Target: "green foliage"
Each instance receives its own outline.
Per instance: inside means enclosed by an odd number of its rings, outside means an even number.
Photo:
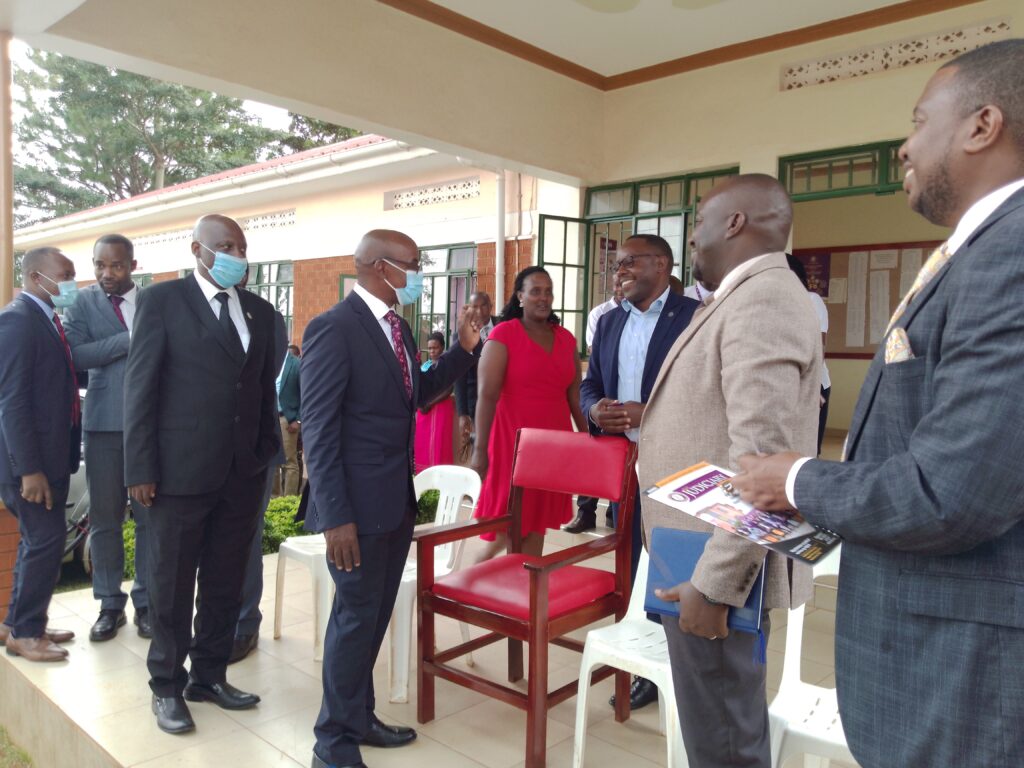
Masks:
[[[343,141],[361,135],[361,131],[336,125],[314,118],[308,117],[294,113],[289,113],[290,117],[289,130],[281,140],[282,145],[296,152]]]
[[[135,532],[136,526],[134,519],[127,519],[122,528],[125,558],[124,563],[124,580],[134,580],[136,571],[135,566],[136,538]]]
[[[0,726],[0,768],[32,768],[32,761],[29,755],[21,749],[12,743],[6,730],[3,726]]]
[[[439,499],[439,491],[435,489],[429,489],[422,494],[418,500],[417,505],[418,509],[415,524],[431,523],[435,521]]]
[[[294,519],[300,500],[300,496],[283,496],[271,500],[265,515],[265,523],[262,544],[262,550],[264,554],[268,554],[277,552],[282,542],[288,537],[309,534],[303,528],[303,524]]]

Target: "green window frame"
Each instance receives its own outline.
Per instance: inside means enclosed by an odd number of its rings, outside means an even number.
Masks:
[[[424,288],[422,296],[414,305],[403,307],[402,314],[411,325],[418,350],[425,351],[427,338],[432,331],[441,331],[445,337],[446,349],[450,344],[458,313],[476,287],[478,250],[476,244],[471,242],[463,242],[422,247],[419,252],[421,270],[424,277]]]
[[[878,143],[857,145],[780,157],[778,177],[794,202],[870,194],[892,194],[902,188],[903,168],[897,154],[903,139],[897,139]]]
[[[132,278],[139,289],[144,288],[153,283],[153,277],[152,273],[145,273],[141,274],[133,274]]]
[[[250,292],[260,296],[269,302],[284,318],[290,339],[293,326],[294,292],[294,263],[290,261],[249,263],[249,279],[246,287]]]

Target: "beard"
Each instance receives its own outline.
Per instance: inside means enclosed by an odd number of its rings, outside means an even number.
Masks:
[[[941,159],[933,174],[921,187],[920,193],[917,199],[912,205],[912,209],[934,224],[942,226],[951,226],[955,223],[951,219],[959,204],[958,193],[950,167],[951,163],[951,152],[948,146],[947,151]]]

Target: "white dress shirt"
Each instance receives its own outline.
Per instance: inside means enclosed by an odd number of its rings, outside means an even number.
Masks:
[[[119,297],[124,300],[120,303],[120,308],[127,329],[130,335],[133,329],[133,324],[136,308],[136,304],[138,291],[137,287],[133,284],[132,288]],[[110,301],[111,294],[107,294],[107,300]],[[218,314],[219,312],[219,302],[218,304]]]
[[[377,320],[380,327],[386,338],[389,348],[394,348],[391,324],[386,318],[387,313],[395,310],[357,283],[352,290],[366,303],[372,314]],[[406,348],[406,356],[411,376],[413,362]]]
[[[212,312],[219,322],[221,303],[216,297],[217,293],[226,292],[229,298],[227,303],[230,317],[242,342],[243,349],[248,353],[251,337],[250,332],[244,316],[239,297],[236,288],[222,289],[212,283],[206,279],[193,272],[191,277],[196,281],[208,302]]]
[[[588,316],[587,325],[585,335],[588,348],[592,345],[598,322],[602,316],[615,309],[618,305],[614,299],[610,299],[593,308]]]
[[[1008,199],[1016,192],[1024,188],[1024,177],[1008,184],[990,193],[976,202],[967,210],[958,223],[953,233],[946,242],[949,252],[954,256],[959,249],[982,223],[986,220]],[[798,472],[811,457],[804,457],[795,462],[789,471],[785,486],[786,497],[790,505],[797,509],[795,498],[795,485]]]

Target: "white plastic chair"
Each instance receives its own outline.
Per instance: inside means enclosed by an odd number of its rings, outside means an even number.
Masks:
[[[286,563],[289,559],[301,562],[307,566],[310,572],[312,584],[314,627],[314,660],[321,661],[323,657],[323,642],[334,596],[334,584],[327,567],[326,558],[326,543],[323,534],[289,537],[279,547],[276,578],[273,639],[279,639],[281,635],[281,624],[284,601],[284,592]]]
[[[416,594],[417,572],[415,560],[409,560],[404,570],[389,628],[389,701],[403,703],[408,701],[408,692]],[[463,497],[469,497],[470,509],[475,508],[481,488],[480,476],[469,468],[451,465],[438,465],[425,470],[415,477],[414,486],[417,499],[430,488],[440,491],[434,526],[446,525],[459,521]],[[463,541],[456,544],[449,543],[436,548],[434,571],[437,578],[460,567]],[[468,626],[460,621],[463,643],[470,639]],[[472,667],[472,654],[468,654],[467,661]]]
[[[658,688],[662,734],[667,733],[667,768],[687,768],[688,762],[683,744],[674,691],[666,638],[663,625],[647,620],[644,605],[649,559],[646,548],[641,554],[636,577],[625,617],[616,624],[588,631],[582,658],[577,699],[573,768],[583,768],[587,721],[587,708],[591,673],[598,665],[608,665],[651,680]]]
[[[833,759],[852,764],[856,762],[847,745],[839,715],[835,690],[803,682],[800,678],[804,605],[789,611],[783,673],[779,690],[769,709],[773,763],[774,768],[780,768],[791,755],[804,754],[826,759],[821,768],[827,768],[828,761]],[[840,554],[838,549],[814,568],[814,576],[838,575]]]

